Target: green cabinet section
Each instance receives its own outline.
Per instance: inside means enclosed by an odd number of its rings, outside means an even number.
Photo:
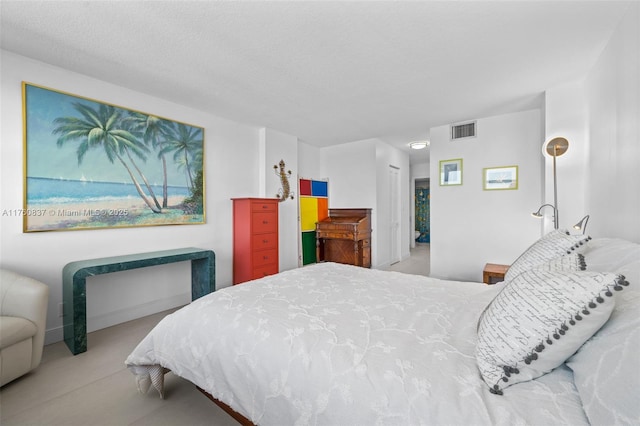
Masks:
[[[307,265],[309,264],[316,263],[316,231],[307,231],[302,233],[302,249],[303,257],[302,255],[303,265]]]

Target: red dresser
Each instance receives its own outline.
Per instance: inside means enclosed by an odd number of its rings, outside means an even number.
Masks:
[[[278,200],[261,198],[233,198],[233,285],[273,274],[279,273],[278,238]]]

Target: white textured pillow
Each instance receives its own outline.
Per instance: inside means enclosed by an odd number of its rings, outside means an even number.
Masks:
[[[542,269],[548,271],[582,271],[586,269],[586,264],[584,255],[580,253],[573,253],[561,256],[554,258],[543,264],[536,267],[536,269]]]
[[[566,361],[566,365],[573,370],[575,385],[583,404],[584,410],[590,423],[594,425],[640,424],[640,406],[638,395],[640,383],[640,305],[640,245],[619,239],[596,238],[592,241],[584,254],[589,270],[610,271],[624,275],[631,284],[625,291],[616,295],[616,306],[606,324],[571,357]]]
[[[522,272],[543,264],[548,261],[556,257],[572,253],[591,239],[589,236],[581,235],[572,235],[566,230],[556,230],[547,234],[533,244],[516,259],[509,268],[505,275],[505,282],[510,281]]]
[[[613,291],[621,289],[628,284],[623,277],[615,274],[586,271],[559,271],[547,265],[528,270],[513,278],[496,297],[481,316],[478,327],[478,339],[476,349],[477,364],[484,381],[488,384],[492,393],[502,394],[503,389],[513,384],[533,379],[549,372],[561,364],[570,356],[607,321],[614,307]]]

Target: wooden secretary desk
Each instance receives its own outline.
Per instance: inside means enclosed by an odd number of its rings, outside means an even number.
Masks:
[[[328,217],[316,223],[316,257],[318,262],[327,261],[353,265],[367,268],[371,268],[371,209],[367,208],[359,209],[329,209]]]

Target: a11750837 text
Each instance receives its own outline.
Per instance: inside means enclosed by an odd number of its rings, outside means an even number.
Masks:
[[[129,212],[128,209],[93,209],[89,208],[83,209],[73,209],[53,208],[49,209],[43,208],[39,208],[35,209],[3,209],[0,217],[21,217],[25,216],[34,217],[41,217],[45,216],[52,217],[90,217],[113,216],[128,216]]]

